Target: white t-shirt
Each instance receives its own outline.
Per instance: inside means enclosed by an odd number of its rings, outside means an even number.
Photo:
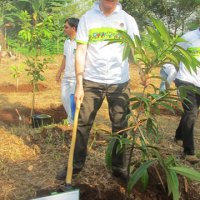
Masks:
[[[195,29],[197,30],[191,31],[182,36],[182,38],[183,38],[189,42],[186,42],[180,43],[180,47],[181,46],[189,51],[200,61],[200,31],[199,29]],[[180,65],[179,70],[176,77],[177,79],[191,83],[196,86],[199,87],[200,87],[200,69],[198,66],[195,73],[195,71],[191,70],[191,72],[187,69],[185,65],[181,62]]]
[[[122,54],[123,56],[124,44],[116,43],[107,45],[108,43],[105,39],[115,38],[119,38],[118,30],[122,30],[127,32],[132,38],[136,35],[140,35],[135,19],[123,11],[120,4],[118,4],[114,12],[110,16],[105,16],[99,7],[99,2],[96,2],[93,8],[84,15],[80,20],[78,28],[77,35],[76,39],[78,43],[88,44],[85,66],[84,71],[84,79],[100,83],[115,84],[123,83],[128,81],[130,77],[129,74],[129,68],[128,59],[123,60]]]
[[[74,80],[76,79],[75,72],[75,54],[76,48],[77,44],[76,46],[76,42],[77,41],[73,40],[66,39],[64,45],[64,54],[66,59],[66,63],[64,73],[64,78],[67,78],[69,80]]]

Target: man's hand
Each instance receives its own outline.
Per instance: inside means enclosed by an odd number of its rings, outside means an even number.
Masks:
[[[75,102],[78,102],[79,100],[80,104],[81,104],[83,100],[84,96],[84,92],[83,87],[82,85],[78,85],[77,83],[75,93],[74,98],[75,96]]]
[[[63,71],[64,71],[66,63],[66,58],[64,54],[61,65],[56,75],[56,82],[60,82],[61,76]]]
[[[56,82],[60,82],[61,76],[61,72],[59,70],[56,75]]]

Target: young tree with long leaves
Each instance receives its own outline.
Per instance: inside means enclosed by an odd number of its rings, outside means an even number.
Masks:
[[[136,183],[141,180],[145,190],[149,181],[149,168],[153,169],[163,187],[163,191],[167,190],[169,195],[173,194],[173,199],[176,200],[180,199],[179,184],[179,180],[178,175],[184,176],[190,179],[200,181],[200,173],[179,163],[173,155],[163,153],[163,149],[159,145],[159,124],[156,118],[156,112],[162,107],[172,112],[176,112],[174,108],[178,107],[178,97],[172,95],[173,90],[171,89],[164,92],[160,92],[159,88],[155,85],[149,82],[149,79],[158,78],[150,75],[155,68],[161,68],[166,63],[171,63],[178,67],[180,61],[182,61],[189,70],[194,70],[200,65],[199,61],[188,52],[179,46],[178,44],[184,40],[179,37],[172,37],[162,22],[156,19],[152,19],[153,26],[146,26],[147,33],[146,37],[140,38],[136,36],[133,41],[128,34],[121,30],[118,31],[120,38],[118,39],[109,40],[110,43],[119,42],[124,45],[124,59],[131,54],[135,55],[135,64],[139,72],[143,88],[141,94],[133,94],[130,100],[130,115],[128,116],[129,120],[129,127],[127,130],[127,138],[120,137],[120,132],[114,133],[106,153],[106,161],[108,169],[112,169],[112,161],[111,159],[115,141],[118,140],[120,145],[118,147],[116,153],[123,151],[124,147],[129,148],[130,152],[128,169],[129,173],[128,180],[127,191],[130,192]],[[122,133],[125,130],[121,130]]]

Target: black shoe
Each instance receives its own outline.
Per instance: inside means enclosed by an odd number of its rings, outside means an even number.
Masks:
[[[62,169],[57,173],[56,178],[58,180],[65,180],[67,173],[67,168],[65,167],[66,168]],[[82,169],[73,169],[73,175],[77,175]]]
[[[127,171],[115,170],[113,170],[112,173],[113,176],[120,179],[121,180],[125,183],[129,182],[128,181],[128,175]]]
[[[183,140],[174,138],[174,141],[178,146],[183,147]]]
[[[184,155],[183,158],[191,164],[195,164],[199,162],[200,162],[200,159],[195,155]]]

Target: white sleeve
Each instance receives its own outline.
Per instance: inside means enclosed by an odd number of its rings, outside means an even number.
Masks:
[[[77,31],[76,38],[77,43],[86,44],[88,43],[89,39],[89,35],[86,24],[86,17],[85,15],[80,19]]]
[[[164,65],[164,68],[163,68],[165,72],[166,72],[168,76],[167,77],[167,81],[169,84],[173,81],[174,81],[176,77],[177,71],[174,65],[172,64],[168,64]]]
[[[128,16],[127,24],[128,28],[127,26],[127,32],[130,36],[132,39],[133,39],[135,35],[139,36],[140,37],[139,31],[137,23],[133,17],[129,15]]]
[[[67,53],[67,42],[68,44],[67,40],[67,38],[64,43],[64,52],[63,53],[65,57]]]
[[[190,45],[190,43],[188,42],[180,42],[182,43],[178,43],[178,45],[186,50],[187,50]]]
[[[195,36],[193,35],[193,31],[192,31],[190,32],[189,32],[185,34],[180,38],[182,38],[186,41],[184,42],[182,42],[178,44],[180,46],[186,50],[191,46],[190,40],[191,42],[193,40]]]

